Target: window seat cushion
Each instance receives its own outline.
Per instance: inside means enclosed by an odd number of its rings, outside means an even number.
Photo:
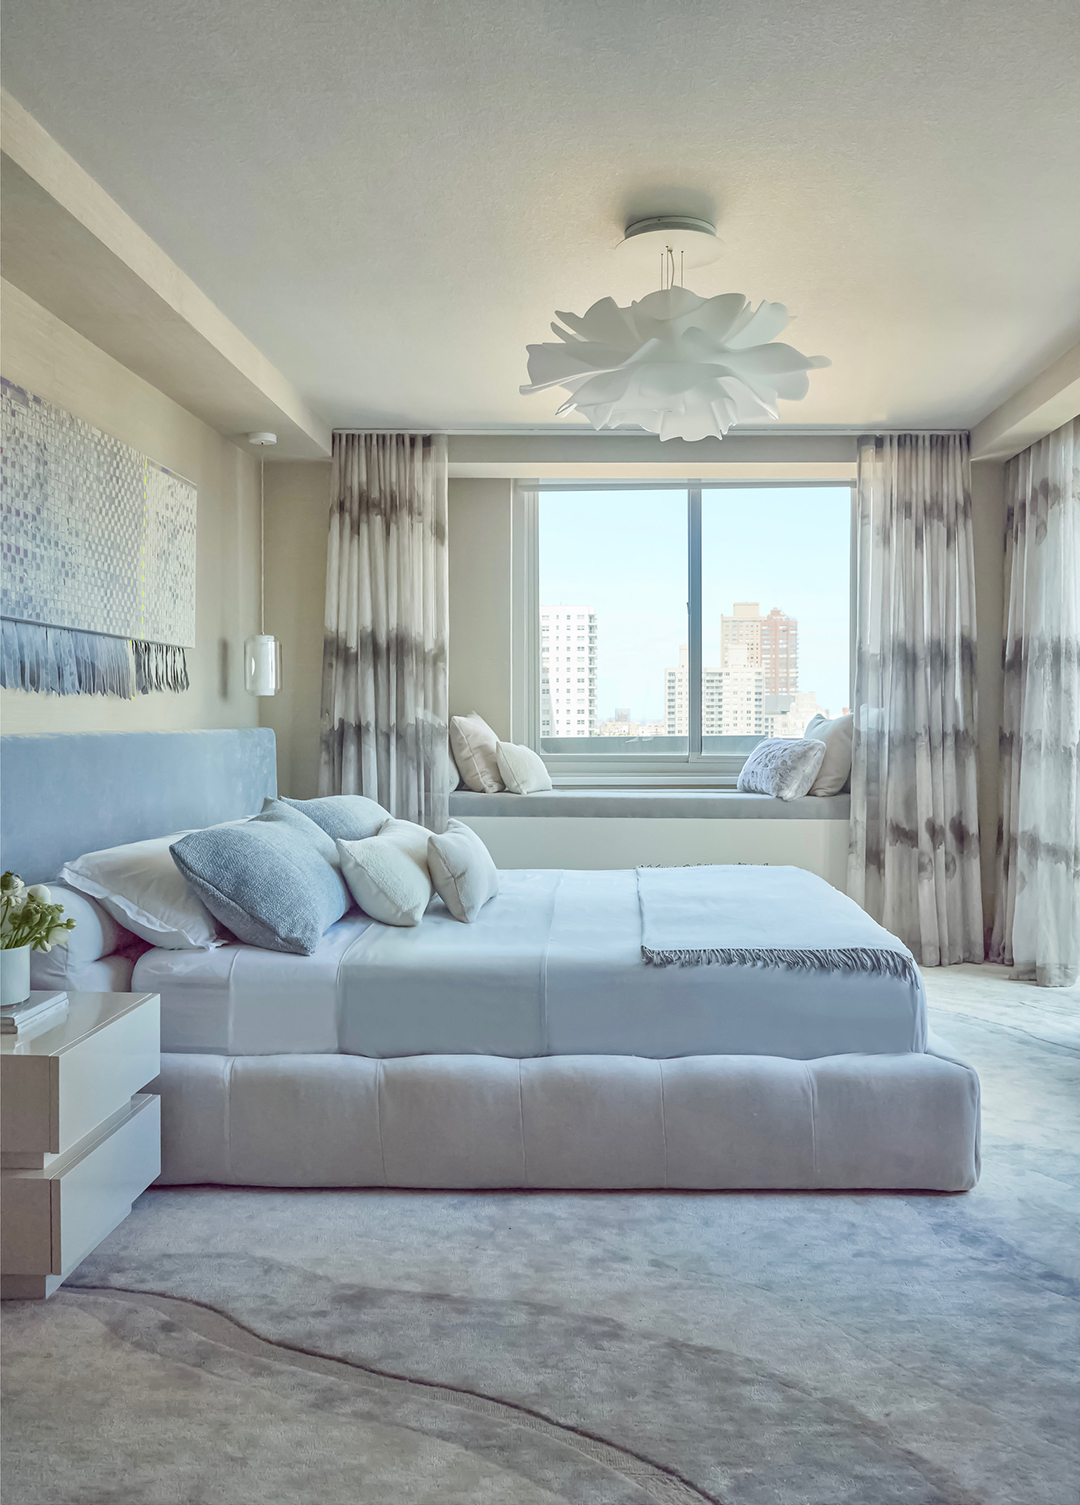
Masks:
[[[806,796],[786,801],[755,793],[740,793],[733,790],[623,789],[560,788],[526,795],[506,794],[480,794],[459,790],[450,794],[450,815],[460,819],[503,816],[526,817],[576,817],[641,818],[849,820],[851,796],[846,793],[823,797]]]

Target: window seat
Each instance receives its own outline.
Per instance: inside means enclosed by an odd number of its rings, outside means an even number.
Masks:
[[[851,796],[846,793],[828,797],[806,797],[785,802],[765,795],[725,790],[697,790],[589,789],[573,788],[529,794],[480,794],[461,789],[450,794],[449,813],[453,817],[466,819],[484,817],[540,817],[736,819],[819,821],[849,821]]]

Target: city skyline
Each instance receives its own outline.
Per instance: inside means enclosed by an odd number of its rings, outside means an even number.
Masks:
[[[799,620],[775,606],[764,615],[758,602],[741,601],[721,617],[721,665],[702,667],[702,735],[707,736],[800,736],[815,713],[832,714],[818,699],[816,690],[799,686],[798,662]],[[689,647],[681,644],[678,665],[664,670],[664,716],[659,721],[633,717],[633,707],[616,707],[612,716],[598,715],[596,692],[599,633],[599,617],[590,604],[550,603],[540,607],[541,665],[541,734],[542,738],[687,736],[689,731]]]
[[[587,603],[597,620],[596,725],[614,721],[617,707],[636,725],[665,722],[665,671],[678,662],[679,647],[687,641],[687,548],[685,491],[543,491],[540,506],[540,592],[543,603]],[[775,608],[798,621],[798,683],[815,688],[820,705],[835,708],[848,702],[850,491],[847,487],[796,488],[707,488],[703,495],[703,660],[708,666],[722,664],[722,616],[733,615],[735,603],[760,602],[765,616]]]

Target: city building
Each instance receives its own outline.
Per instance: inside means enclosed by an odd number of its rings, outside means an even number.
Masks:
[[[746,648],[748,655],[748,663],[753,667],[761,667],[761,622],[759,602],[734,602],[733,615],[721,615],[721,667],[727,667],[729,651],[734,648]]]
[[[541,643],[541,736],[547,738],[585,737],[597,734],[596,691],[597,619],[592,607],[569,605],[540,606]]]
[[[752,663],[750,644],[732,644],[728,650],[726,664],[719,670],[706,671],[703,677],[703,735],[763,735],[763,697],[764,675],[760,665]],[[710,689],[714,697],[714,708],[707,714]]]
[[[753,643],[736,641],[728,645],[726,666],[721,668],[705,667],[702,672],[702,733],[704,737],[722,735],[763,735],[763,676],[761,668],[751,662]],[[689,685],[688,648],[684,644],[680,649],[679,666],[665,670],[665,698],[666,730],[669,735],[689,735]]]
[[[795,694],[798,689],[798,619],[786,615],[775,606],[765,618],[761,619],[761,664],[766,694],[774,695]]]
[[[802,737],[809,722],[818,713],[829,718],[830,712],[817,704],[815,691],[779,695],[765,694],[763,704],[764,735],[774,737]]]
[[[666,735],[667,727],[665,722],[636,722],[631,720],[629,708],[616,708],[613,718],[599,724],[597,730],[598,736],[627,738],[661,736]]]
[[[794,694],[798,688],[798,621],[776,606],[763,618],[758,602],[735,602],[732,614],[721,616],[721,667],[729,667],[729,652],[747,650],[749,667],[760,667],[763,672],[764,692],[769,695]]]
[[[665,684],[664,701],[666,734],[688,736],[689,726],[689,704],[688,645],[680,647],[679,668],[668,668],[665,672]]]

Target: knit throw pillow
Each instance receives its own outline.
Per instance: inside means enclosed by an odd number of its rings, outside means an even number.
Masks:
[[[819,771],[826,752],[826,743],[802,738],[768,738],[757,744],[743,766],[737,785],[739,792],[757,792],[785,801],[805,796],[810,789]]]

